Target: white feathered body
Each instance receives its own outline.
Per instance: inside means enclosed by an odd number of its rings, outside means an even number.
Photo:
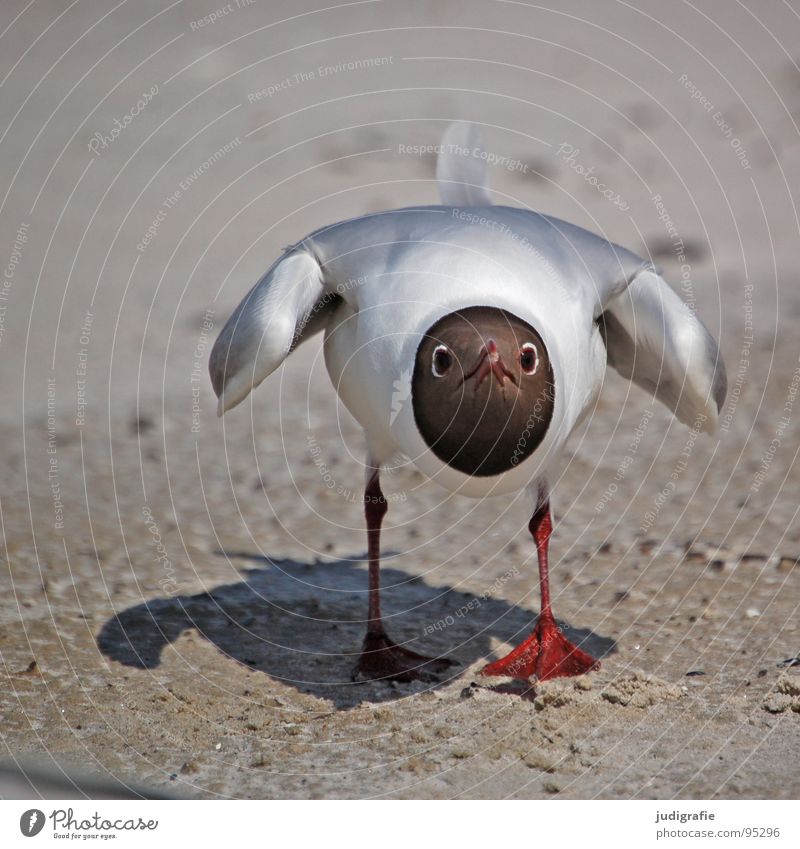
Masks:
[[[575,225],[528,210],[490,205],[484,174],[476,174],[472,158],[442,156],[439,163],[440,190],[446,205],[393,210],[345,221],[318,230],[285,251],[239,305],[223,329],[211,353],[210,370],[221,413],[242,401],[299,343],[325,328],[325,361],[337,394],[365,430],[370,463],[378,464],[401,452],[428,476],[450,490],[477,497],[512,492],[550,476],[573,429],[594,403],[607,363],[665,403],[683,423],[712,433],[726,392],[725,368],[715,342],[699,319],[667,285],[652,264],[633,253]],[[554,378],[554,410],[545,438],[531,455],[510,470],[494,476],[468,476],[440,462],[422,439],[415,422],[410,387],[416,352],[425,332],[444,315],[472,305],[505,309],[537,329],[547,349]],[[444,138],[473,144],[475,133],[468,125],[456,124]]]
[[[567,438],[598,393],[606,366],[606,351],[595,319],[593,298],[580,269],[556,268],[529,241],[536,223],[534,214],[515,209],[430,207],[392,212],[344,223],[308,237],[303,244],[319,259],[342,302],[328,321],[325,344],[325,360],[333,384],[346,407],[364,428],[372,458],[383,463],[399,452],[409,457],[424,474],[451,490],[475,497],[513,492],[546,473],[557,462]],[[426,446],[416,426],[411,399],[412,364],[423,335],[439,318],[458,309],[478,305],[503,308],[537,328],[550,355],[556,389],[553,416],[545,439],[530,459],[500,476],[471,477],[447,466]],[[487,216],[499,226],[478,223]]]

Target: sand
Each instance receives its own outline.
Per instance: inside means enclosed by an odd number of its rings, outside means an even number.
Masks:
[[[75,5],[9,3],[0,14],[4,108],[0,366],[3,482],[0,492],[0,725],[6,765],[59,766],[148,792],[186,797],[305,798],[798,798],[800,746],[798,601],[800,597],[798,288],[796,190],[800,176],[798,69],[792,59],[800,22],[791,5],[672,4],[560,3],[557,11],[505,3],[357,4],[335,9],[260,0],[206,20],[212,9],[154,3]],[[461,663],[439,683],[354,683],[349,679],[367,615],[362,507],[363,437],[330,388],[317,339],[305,345],[242,406],[218,421],[205,368],[209,346],[230,311],[283,247],[321,225],[363,212],[435,201],[434,156],[411,148],[435,144],[450,118],[476,120],[497,160],[490,171],[496,201],[537,208],[593,229],[653,259],[720,340],[731,387],[716,436],[695,435],[639,389],[610,373],[596,408],[573,439],[555,490],[552,573],[555,614],[603,665],[589,677],[527,685],[481,679],[479,669],[528,634],[539,607],[525,496],[475,501],[447,494],[405,465],[386,475],[385,606],[392,637]],[[0,796],[18,793],[12,780],[0,778]]]

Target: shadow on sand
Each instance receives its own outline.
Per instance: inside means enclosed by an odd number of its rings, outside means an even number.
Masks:
[[[353,682],[350,677],[365,631],[367,574],[363,559],[305,563],[289,560],[275,560],[247,553],[219,552],[232,561],[243,560],[259,563],[259,568],[240,568],[243,581],[218,587],[211,592],[154,599],[124,610],[103,624],[97,643],[105,656],[131,667],[150,670],[160,665],[163,648],[193,628],[230,659],[319,698],[328,700],[342,710],[366,701],[388,701],[408,694],[414,685],[379,682]],[[460,589],[431,586],[422,578],[389,565],[381,568],[383,614],[390,637],[418,653],[448,656],[460,662],[440,682],[457,678],[466,667],[481,659],[491,659],[492,639],[517,644],[529,634],[536,616],[502,599],[473,594]],[[616,650],[613,639],[564,625],[565,633],[574,643],[600,659]]]

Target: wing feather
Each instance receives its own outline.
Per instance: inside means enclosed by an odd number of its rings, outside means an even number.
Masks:
[[[716,429],[718,417],[726,396],[727,382],[725,366],[715,341],[698,317],[651,267],[644,267],[624,291],[608,301],[600,318],[600,325],[606,344],[609,364],[623,376],[650,392],[670,409],[682,423],[699,431],[711,433]]]
[[[218,416],[236,405],[278,367],[295,347],[324,326],[324,319],[337,300],[336,294],[326,290],[320,265],[312,254],[303,248],[290,250],[275,262],[237,307],[219,334],[210,355],[209,370],[213,387],[218,397]]]

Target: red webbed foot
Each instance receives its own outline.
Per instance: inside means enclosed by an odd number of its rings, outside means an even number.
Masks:
[[[367,633],[363,643],[362,652],[352,674],[352,679],[387,680],[405,681],[420,680],[428,682],[436,682],[439,675],[458,662],[443,657],[433,658],[419,654],[396,644],[383,632],[378,633]]]
[[[485,666],[480,674],[490,676],[503,676],[523,680],[535,679],[541,681],[559,677],[577,676],[599,668],[601,663],[576,646],[566,638],[552,616],[541,615],[531,636],[506,656]]]

